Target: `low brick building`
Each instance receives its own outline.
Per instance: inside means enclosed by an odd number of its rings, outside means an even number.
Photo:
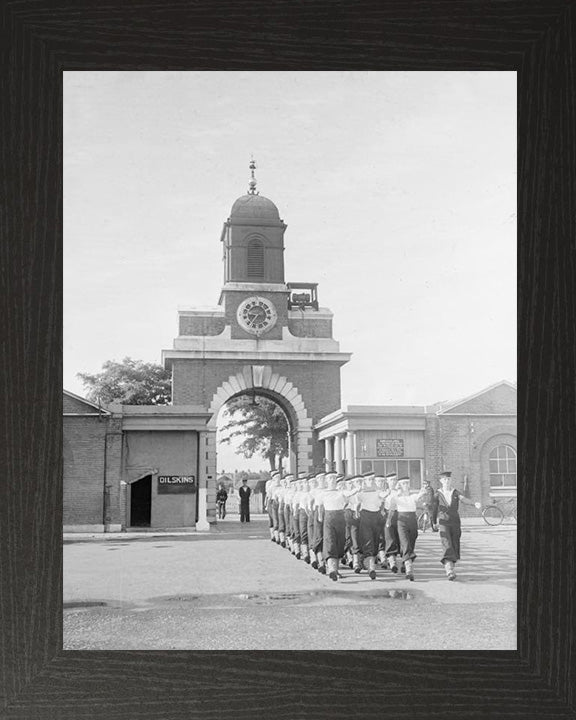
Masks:
[[[205,475],[201,455],[205,443],[206,423],[209,416],[203,409],[195,406],[129,406],[113,405],[106,409],[64,390],[64,427],[63,436],[64,458],[64,530],[98,532],[138,528],[176,529],[196,527],[206,523],[206,485],[209,479]]]
[[[349,406],[325,416],[313,427],[319,440],[324,442],[324,467],[351,474],[373,471],[379,474],[394,472],[411,477],[413,489],[418,489],[425,478],[434,482],[442,470],[450,469],[458,486],[484,505],[498,498],[516,497],[517,471],[516,387],[510,382],[502,381],[466,398],[448,403],[438,403],[432,406]]]

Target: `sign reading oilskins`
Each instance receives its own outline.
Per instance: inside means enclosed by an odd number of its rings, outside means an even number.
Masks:
[[[196,481],[194,475],[180,476],[173,475],[169,476],[164,476],[160,475],[158,478],[158,494],[171,494],[192,493],[196,492]]]

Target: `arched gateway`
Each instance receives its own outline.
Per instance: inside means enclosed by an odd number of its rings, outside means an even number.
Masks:
[[[276,401],[288,416],[291,432],[290,468],[292,472],[307,471],[324,466],[324,449],[313,431],[314,424],[326,415],[340,408],[340,367],[350,359],[350,354],[340,352],[339,345],[332,337],[332,313],[318,304],[316,283],[286,283],[284,275],[284,235],[286,227],[274,203],[257,193],[252,164],[252,177],[248,193],[236,200],[221,233],[223,247],[224,281],[217,307],[209,309],[179,310],[179,334],[170,350],[163,351],[163,362],[172,369],[173,405],[199,406],[210,415],[200,439],[199,487],[206,490],[207,521],[215,520],[216,464],[216,423],[219,410],[233,397],[245,393],[264,395]]]

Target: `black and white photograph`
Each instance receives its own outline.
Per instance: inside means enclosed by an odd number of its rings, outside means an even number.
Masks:
[[[517,650],[517,489],[522,482],[517,464],[516,141],[516,71],[95,71],[64,71],[63,84],[63,559],[63,650]]]

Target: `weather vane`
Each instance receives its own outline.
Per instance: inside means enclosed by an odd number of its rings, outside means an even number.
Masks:
[[[254,171],[256,168],[256,164],[252,156],[251,161],[249,166],[251,171],[251,179],[249,183],[249,187],[248,194],[257,195],[256,186],[257,182],[255,178]]]

